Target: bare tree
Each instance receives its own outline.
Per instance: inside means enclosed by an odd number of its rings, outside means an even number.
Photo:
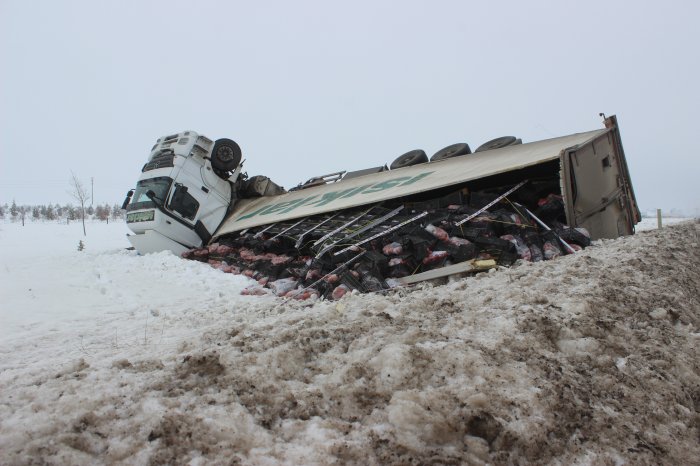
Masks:
[[[82,183],[75,174],[75,173],[71,171],[71,178],[70,182],[71,190],[67,192],[77,201],[79,202],[84,235],[86,237],[85,220],[85,204],[90,200],[90,196]]]

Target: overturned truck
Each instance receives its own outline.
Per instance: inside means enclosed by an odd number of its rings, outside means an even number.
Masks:
[[[346,173],[340,172],[311,179],[287,192],[264,177],[241,176],[240,149],[230,140],[211,141],[198,135],[193,142],[179,143],[189,132],[171,136],[169,146],[184,149],[184,154],[162,147],[163,138],[156,144],[135,191],[142,194],[140,202],[125,201],[132,243],[141,253],[169,248],[187,258],[205,261],[227,273],[244,274],[258,281],[245,292],[302,298],[317,296],[337,298],[351,290],[378,291],[454,274],[473,272],[521,260],[538,261],[573,253],[596,239],[632,234],[640,216],[629,175],[615,116],[605,118],[605,128],[526,144],[511,136],[490,141],[471,153],[467,144],[455,144],[438,152],[429,160],[423,151],[410,151],[386,166]],[[173,223],[182,231],[192,230],[187,243],[173,238]],[[146,190],[154,178],[161,181],[160,191]],[[217,206],[206,205],[215,190]],[[153,160],[168,160],[164,167]],[[215,223],[215,232],[207,231]]]

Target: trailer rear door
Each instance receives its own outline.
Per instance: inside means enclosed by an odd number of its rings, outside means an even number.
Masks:
[[[593,238],[613,238],[634,233],[634,226],[641,219],[632,188],[615,118],[611,117],[606,120],[607,131],[584,144],[564,150],[561,155],[562,177],[562,192],[566,199],[566,207],[567,223],[572,226],[585,227]]]

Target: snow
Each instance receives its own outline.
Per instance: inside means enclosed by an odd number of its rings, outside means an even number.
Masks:
[[[658,222],[657,217],[643,217],[641,221],[636,225],[635,229],[637,232],[653,230],[658,228]],[[681,223],[690,221],[690,219],[685,217],[662,217],[662,227],[674,225]]]
[[[700,223],[690,220],[656,230],[655,218],[647,230],[627,238],[598,241],[583,252],[544,263],[528,263],[435,286],[430,283],[381,295],[348,294],[337,302],[296,302],[270,296],[240,296],[251,281],[164,253],[141,256],[127,249],[124,224],[89,223],[85,239],[79,223],[0,224],[0,446],[3,464],[229,464],[351,464],[436,463],[497,464],[521,462],[544,464],[690,464],[700,456],[698,414],[700,394],[700,280],[698,242]]]

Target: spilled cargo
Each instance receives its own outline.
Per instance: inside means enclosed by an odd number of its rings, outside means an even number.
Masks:
[[[245,292],[251,294],[271,294],[303,300],[312,296],[338,299],[349,291],[374,292],[416,282],[405,278],[424,276],[428,279],[455,274],[448,266],[464,264],[461,273],[481,271],[497,265],[508,266],[517,260],[536,261],[547,260],[582,249],[590,244],[590,235],[585,228],[569,228],[564,222],[565,217],[561,195],[550,193],[536,200],[534,213],[522,204],[542,195],[537,191],[553,189],[548,183],[520,182],[519,189],[506,197],[487,190],[469,196],[468,192],[460,191],[439,198],[423,201],[405,201],[397,208],[375,206],[309,217],[300,222],[287,221],[222,236],[212,245],[184,253],[183,257],[204,261],[226,273],[242,273],[258,281]],[[496,201],[487,209],[478,202],[495,196]],[[548,230],[539,225],[535,219],[552,227]]]

